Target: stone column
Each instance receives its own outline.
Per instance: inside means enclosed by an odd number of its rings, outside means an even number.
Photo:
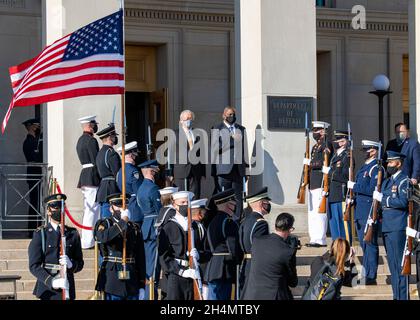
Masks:
[[[409,16],[409,89],[410,95],[409,99],[410,103],[410,129],[411,135],[417,138],[419,137],[420,121],[419,113],[417,111],[420,106],[420,62],[420,51],[420,2],[413,0],[409,0],[409,6],[408,10]]]
[[[248,188],[255,189],[266,185],[269,189],[269,193],[275,205],[281,205],[283,210],[288,208],[306,212],[306,206],[296,207],[296,197],[302,166],[302,161],[305,148],[304,130],[284,130],[268,131],[267,100],[268,96],[283,97],[309,97],[315,100],[317,92],[316,77],[316,9],[314,0],[290,1],[266,0],[235,0],[236,67],[236,103],[240,110],[242,124],[247,128],[249,139],[249,147],[251,151],[254,143],[254,130],[260,125],[264,131],[264,157],[264,171]],[[315,116],[316,104],[315,102],[312,112]],[[306,216],[301,215],[303,224]]]

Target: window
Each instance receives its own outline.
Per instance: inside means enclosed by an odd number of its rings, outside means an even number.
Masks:
[[[335,6],[335,0],[315,0],[316,5],[317,7],[321,7],[334,8]]]

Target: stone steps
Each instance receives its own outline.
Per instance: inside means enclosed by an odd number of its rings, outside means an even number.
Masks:
[[[83,290],[89,290],[93,292],[94,286],[95,286],[95,282],[92,277],[88,279],[76,279],[76,291]],[[23,292],[28,291],[32,292],[34,288],[36,281],[34,277],[33,279],[29,280],[21,280],[17,281],[17,292]],[[0,283],[0,293],[13,292],[13,285],[10,281],[9,283]]]
[[[1,271],[1,275],[17,275],[21,276],[21,281],[29,280],[33,280],[34,276],[32,275],[28,269],[23,269],[19,270],[5,270]],[[74,275],[76,280],[79,279],[88,279],[93,278],[95,273],[93,268],[84,268],[79,272]]]
[[[93,291],[91,290],[77,290],[76,295],[76,300],[87,300],[93,295]],[[33,295],[32,291],[21,291],[23,292],[18,292],[17,295],[18,300],[39,300]]]

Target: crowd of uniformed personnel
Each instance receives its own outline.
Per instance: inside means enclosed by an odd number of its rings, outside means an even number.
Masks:
[[[73,274],[83,268],[82,249],[91,248],[97,241],[100,249],[100,264],[95,290],[102,292],[107,300],[140,300],[144,299],[193,300],[198,289],[200,298],[205,300],[256,299],[294,299],[289,288],[297,286],[296,253],[299,247],[293,232],[294,217],[286,212],[276,218],[274,232],[270,234],[265,216],[271,212],[269,190],[265,187],[243,198],[246,163],[217,164],[212,167],[212,173],[215,178],[215,190],[210,199],[202,199],[200,186],[203,175],[203,164],[189,164],[173,166],[175,185],[160,189],[156,182],[160,172],[157,160],[149,160],[137,165],[139,154],[137,142],[125,143],[125,198],[122,194],[121,149],[113,150],[119,139],[112,123],[98,133],[98,125],[94,116],[81,118],[83,133],[77,145],[77,152],[83,168],[78,185],[84,196],[84,224],[92,226],[92,231],[83,231],[81,240],[76,229],[65,226],[66,250],[60,253],[60,219],[66,195],[55,194],[48,197],[45,202],[50,221],[46,226],[37,229],[29,248],[30,270],[37,279],[34,294],[41,299],[62,299],[62,290],[69,290],[71,299],[76,298]],[[328,224],[333,242],[331,257],[337,256],[337,248],[341,245],[348,259],[353,258],[354,250],[348,250],[354,241],[350,230],[354,228],[363,251],[363,277],[367,285],[375,285],[378,265],[378,236],[381,231],[391,273],[394,299],[407,299],[409,295],[407,277],[401,275],[401,261],[405,252],[406,236],[419,239],[418,228],[407,228],[408,200],[408,187],[417,185],[420,178],[420,151],[418,142],[409,138],[405,124],[396,125],[397,140],[388,144],[382,166],[381,142],[362,140],[365,162],[352,180],[349,171],[352,161],[349,140],[352,134],[344,130],[334,130],[332,143],[327,140],[329,124],[314,120],[312,130],[315,143],[310,154],[303,162],[309,169],[308,223],[310,240],[306,245],[310,247],[325,247]],[[236,123],[235,108],[228,107],[224,110],[222,123],[214,128],[225,129],[230,139],[219,139],[220,154],[233,151],[236,138],[243,141],[245,128]],[[180,115],[180,130],[184,133],[189,152],[199,140],[192,132],[193,113],[187,109]],[[343,213],[349,203],[356,209],[352,220],[344,222]],[[380,204],[380,218],[374,221],[371,208],[374,200]],[[323,197],[327,197],[327,209],[324,214],[318,210]],[[379,171],[385,175],[381,190],[376,190]],[[369,226],[374,228],[372,241],[363,240]],[[63,278],[59,270],[65,265],[69,277]],[[94,136],[95,132],[102,142],[101,150]],[[354,197],[349,199],[348,190],[354,191]],[[328,190],[324,187],[328,176]],[[417,267],[420,258],[417,250]]]

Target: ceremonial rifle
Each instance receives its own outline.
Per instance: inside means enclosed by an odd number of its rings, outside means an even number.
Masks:
[[[349,162],[350,160],[349,169],[349,181],[354,181],[354,173],[353,152],[353,139],[351,130],[350,123],[348,123],[349,145],[350,143],[349,150]],[[350,221],[351,214],[351,210],[353,203],[353,189],[349,189],[347,190],[346,201],[346,208],[343,217],[344,222]]]
[[[194,235],[192,227],[192,214],[191,207],[190,198],[188,195],[187,217],[188,215],[188,241],[189,263],[189,268],[197,271],[198,279],[193,279],[194,300],[202,300],[202,283],[199,271],[198,262],[192,255],[191,252],[193,248],[194,250]]]
[[[413,238],[408,236],[407,235],[406,240],[405,248],[404,250],[402,262],[402,270],[401,275],[408,276],[411,274],[411,256],[413,249]],[[414,198],[413,200],[414,192],[414,188],[413,184],[409,181],[408,191],[407,189],[408,205],[408,209],[407,226],[411,228],[413,228],[413,212]]]
[[[61,199],[61,212],[60,231],[61,235],[60,250],[60,256],[66,255],[66,248],[65,225],[65,216],[64,203],[64,199]],[[64,281],[67,282],[67,265],[62,265],[60,268],[60,277],[66,280]],[[70,298],[69,294],[69,290],[63,289],[62,290],[62,300],[69,300]]]
[[[147,159],[150,160],[152,159],[153,147],[151,136],[151,128],[149,124],[148,127],[148,143],[146,144],[147,154]]]
[[[320,204],[319,208],[318,213],[323,214],[327,213],[327,197],[329,190],[329,179],[328,174],[323,174],[323,193]],[[327,144],[327,135],[326,132],[324,138],[325,144],[323,154],[324,161],[323,162],[323,166],[328,168],[329,164],[329,152]]]
[[[373,236],[374,226],[376,223],[378,219],[378,212],[380,204],[377,200],[373,199],[373,201],[371,207],[370,217],[373,222],[371,224],[367,223],[365,229],[364,241],[369,243],[372,242]],[[380,143],[377,156],[377,165],[378,169],[377,180],[376,191],[381,192],[381,189],[383,177],[382,164],[382,160],[381,156],[382,146],[381,141]]]
[[[309,183],[309,165],[305,164],[304,164],[302,172],[300,184],[298,192],[297,199],[299,204],[305,204],[306,187]],[[309,129],[308,122],[308,113],[305,113],[305,132],[306,142],[305,159],[309,159],[310,149]]]

